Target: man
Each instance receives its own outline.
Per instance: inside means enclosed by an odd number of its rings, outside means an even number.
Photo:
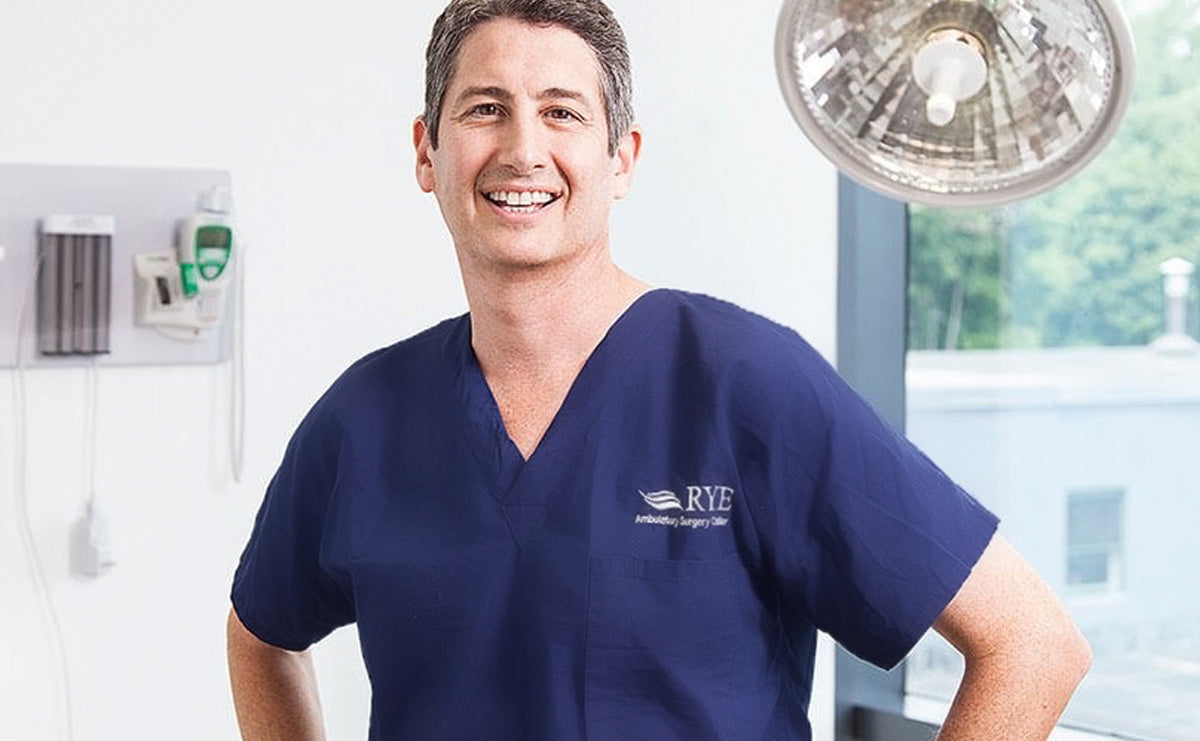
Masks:
[[[453,0],[436,23],[428,52],[426,111],[414,124],[417,182],[435,195],[455,244],[471,312],[359,360],[335,383],[302,423],[268,492],[235,579],[229,625],[229,660],[239,722],[245,739],[318,739],[324,735],[307,647],[340,625],[356,621],[372,688],[371,739],[681,739],[805,739],[816,629],[825,630],[857,654],[884,667],[896,664],[931,625],[966,655],[966,675],[940,738],[945,741],[1044,739],[1090,662],[1086,645],[1051,593],[995,531],[995,519],[875,416],[795,333],[711,298],[649,287],[614,266],[608,246],[608,210],[629,188],[642,140],[630,113],[628,59],[621,30],[600,0]]]

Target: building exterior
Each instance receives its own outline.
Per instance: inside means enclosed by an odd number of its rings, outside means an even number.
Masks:
[[[1184,342],[1155,347],[909,352],[906,370],[908,435],[953,477],[1002,518],[1002,530],[1063,599],[1092,644],[1096,665],[1078,694],[1068,717],[1097,728],[1139,717],[1139,733],[1149,738],[1200,739],[1200,574],[1200,354]],[[938,641],[927,640],[914,656],[909,673],[909,691],[943,693],[955,670],[956,656]]]

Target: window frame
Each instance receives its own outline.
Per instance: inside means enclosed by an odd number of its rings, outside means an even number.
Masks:
[[[904,381],[908,264],[908,213],[906,204],[866,189],[839,172],[838,179],[838,229],[836,366],[840,374],[896,428],[903,433],[906,413]],[[904,664],[888,673],[862,661],[838,645],[835,662],[835,740],[840,741],[929,741],[937,726],[904,716]]]

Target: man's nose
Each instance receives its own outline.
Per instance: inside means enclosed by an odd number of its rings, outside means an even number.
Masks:
[[[510,119],[501,143],[500,164],[519,174],[526,174],[545,167],[548,157],[547,151],[546,132],[539,119],[533,115],[515,115]]]

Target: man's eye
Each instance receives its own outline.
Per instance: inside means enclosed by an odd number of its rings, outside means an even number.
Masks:
[[[572,111],[562,108],[556,108],[548,111],[547,114],[551,119],[558,121],[570,121],[578,118]]]
[[[490,103],[484,103],[474,106],[471,110],[472,115],[488,117],[495,116],[500,113],[500,108],[496,104]]]

